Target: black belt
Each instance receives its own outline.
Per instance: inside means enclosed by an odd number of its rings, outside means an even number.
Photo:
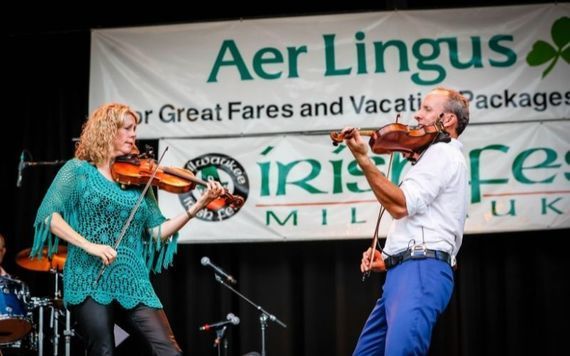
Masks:
[[[388,269],[392,268],[399,264],[411,259],[421,259],[430,258],[446,262],[446,263],[451,264],[451,255],[443,251],[426,249],[419,247],[421,248],[416,247],[404,251],[398,254],[391,256],[387,257],[384,261],[387,270]]]

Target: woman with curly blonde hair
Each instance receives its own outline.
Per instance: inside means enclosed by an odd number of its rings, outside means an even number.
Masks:
[[[154,355],[181,355],[181,350],[176,341],[161,304],[150,282],[150,271],[159,272],[171,264],[177,245],[178,231],[200,210],[223,193],[223,189],[218,182],[208,182],[207,190],[188,210],[170,219],[163,217],[151,188],[147,191],[115,251],[113,247],[130,213],[142,193],[142,189],[123,189],[111,176],[111,166],[116,157],[131,153],[135,145],[138,116],[129,106],[117,103],[110,103],[101,106],[93,112],[83,126],[74,159],[69,160],[60,170],[50,186],[38,210],[35,222],[35,236],[31,256],[41,256],[42,249],[46,244],[50,256],[56,251],[60,238],[68,243],[68,253],[63,276],[64,302],[78,323],[80,334],[83,338],[89,355],[112,355],[114,346],[114,323],[118,324],[130,334],[140,336],[141,342],[146,342]],[[99,279],[102,264],[107,266]]]

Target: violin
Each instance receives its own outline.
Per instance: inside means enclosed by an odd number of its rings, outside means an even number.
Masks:
[[[449,142],[451,139],[449,135],[444,129],[443,125],[439,119],[434,125],[422,126],[409,126],[399,123],[392,123],[384,126],[377,130],[359,130],[360,135],[370,136],[369,144],[373,152],[377,154],[383,154],[395,152],[401,152],[407,154],[410,160],[415,161],[422,152],[433,143],[440,142]],[[350,138],[356,129],[345,133],[339,132],[331,132],[330,136],[335,146],[343,142],[344,139]]]
[[[133,153],[117,157],[111,167],[111,173],[114,180],[124,186],[137,185],[135,186],[147,184],[156,168],[157,163],[150,155],[145,153],[139,156],[138,149]],[[163,190],[176,194],[185,193],[194,189],[198,185],[207,186],[207,182],[198,178],[189,170],[183,168],[159,166],[153,179],[151,185]],[[232,208],[240,208],[244,203],[244,197],[233,195],[226,190],[221,196]]]

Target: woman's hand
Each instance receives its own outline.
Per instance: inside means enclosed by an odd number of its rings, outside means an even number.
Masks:
[[[104,265],[108,265],[114,262],[117,256],[117,251],[110,246],[102,244],[98,244],[89,242],[84,249],[88,253],[94,256],[99,257]]]
[[[151,236],[154,238],[158,238],[165,239],[178,231],[193,218],[197,215],[199,211],[207,206],[211,202],[219,197],[226,191],[219,182],[213,181],[208,181],[206,189],[192,206],[188,210],[172,219],[166,221],[161,225],[161,229],[155,228],[150,231]],[[158,231],[160,231],[162,235],[158,236]]]
[[[379,272],[384,272],[387,270],[383,259],[380,252],[375,249],[372,261],[370,264],[370,260],[372,249],[368,248],[362,255],[361,266],[360,264],[360,269],[362,273],[370,271]]]
[[[219,182],[215,181],[208,181],[206,191],[201,195],[196,204],[198,205],[199,210],[205,207],[212,201],[216,199],[222,195],[225,190]]]
[[[90,242],[74,230],[63,218],[59,213],[53,213],[52,216],[50,226],[50,231],[57,236],[71,244],[72,244],[84,250],[91,255],[92,255],[101,259],[104,265],[109,265],[117,258],[117,252],[111,246]]]

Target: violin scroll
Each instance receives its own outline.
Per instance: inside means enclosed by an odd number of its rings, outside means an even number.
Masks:
[[[330,137],[334,146],[337,146],[344,141],[345,136],[342,132],[338,131],[336,132],[330,132]]]

